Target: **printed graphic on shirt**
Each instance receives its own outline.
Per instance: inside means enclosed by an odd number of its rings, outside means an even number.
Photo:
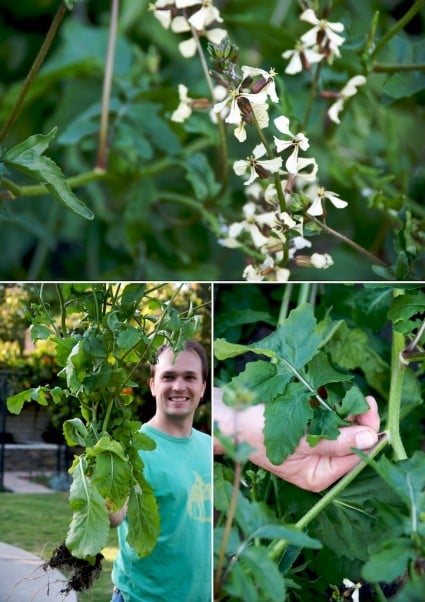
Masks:
[[[192,519],[204,522],[211,522],[211,513],[210,509],[211,499],[211,484],[204,481],[198,473],[194,472],[195,480],[190,492],[187,504],[187,510],[189,515]]]

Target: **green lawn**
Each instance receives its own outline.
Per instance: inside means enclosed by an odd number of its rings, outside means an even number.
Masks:
[[[67,493],[37,494],[26,494],[0,493],[0,539],[6,543],[25,549],[45,559],[49,557],[55,546],[63,542],[66,534],[71,512],[68,503]],[[111,576],[112,562],[117,550],[117,533],[111,528],[107,547],[104,551],[105,558],[101,577],[95,583],[91,591],[79,594],[79,602],[109,602],[111,595]]]

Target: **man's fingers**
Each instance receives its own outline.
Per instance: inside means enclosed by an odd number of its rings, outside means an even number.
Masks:
[[[366,450],[374,446],[378,441],[378,433],[372,428],[365,426],[355,426],[349,426],[341,428],[339,437],[335,440],[330,440],[322,439],[316,446],[312,447],[308,444],[306,440],[302,439],[296,451],[297,454],[301,454],[307,456],[314,456],[321,455],[331,457],[343,457],[352,454],[352,448],[357,448],[362,450]]]
[[[365,398],[369,405],[369,410],[364,413],[357,416],[357,423],[371,428],[378,432],[380,427],[380,420],[377,403],[374,397],[370,396],[366,396]]]

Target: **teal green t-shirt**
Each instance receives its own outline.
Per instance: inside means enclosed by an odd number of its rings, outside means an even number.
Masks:
[[[128,526],[127,519],[118,528],[120,550],[114,563],[112,578],[114,585],[121,591],[126,602],[149,602],[174,600],[178,602],[210,602],[212,598],[211,515],[212,510],[211,475],[212,456],[211,437],[195,429],[188,438],[176,438],[144,424],[143,431],[156,441],[155,450],[140,453],[145,466],[145,477],[153,489],[158,504],[160,517],[160,535],[151,555],[140,559],[126,541]]]

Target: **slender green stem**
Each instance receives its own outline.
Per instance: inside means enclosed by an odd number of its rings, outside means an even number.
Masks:
[[[311,285],[311,283],[307,282],[305,282],[300,284],[299,292],[298,297],[297,304],[298,306],[306,302],[307,302],[309,296]]]
[[[61,286],[64,286],[60,284],[57,284],[55,285],[59,302],[60,310],[61,323],[62,337],[66,337],[67,333],[66,316],[66,312],[63,294]]]
[[[307,129],[308,122],[311,114],[316,97],[318,85],[320,77],[322,66],[322,62],[319,62],[316,67],[310,90],[310,93],[302,125],[301,129],[304,131]]]
[[[335,237],[342,241],[366,257],[375,264],[382,265],[380,266],[389,267],[385,262],[362,247],[357,243],[353,241],[344,235],[340,233],[333,229],[323,222],[314,216],[309,216],[309,218],[322,228],[326,233],[330,234]]]
[[[377,72],[384,73],[394,73],[410,71],[425,71],[425,64],[385,64],[375,63],[373,67],[373,71],[379,73]]]
[[[407,455],[402,442],[400,434],[400,408],[401,402],[403,381],[406,367],[402,357],[402,353],[405,346],[405,340],[403,334],[395,330],[393,325],[391,356],[391,375],[389,396],[388,403],[388,413],[386,429],[389,433],[390,442],[392,446],[395,458],[398,460],[406,459]],[[394,297],[404,293],[401,289],[394,289]]]
[[[10,131],[20,114],[26,97],[42,65],[54,39],[67,9],[65,3],[62,1],[57,10],[49,29],[37,55],[28,73],[16,102],[10,114],[6,123],[0,133],[0,143],[4,140]]]
[[[23,197],[41,196],[49,193],[45,185],[34,185],[22,186],[16,185],[13,181],[3,177],[0,182],[3,187],[10,191],[12,198]],[[96,180],[102,179],[105,174],[95,170],[91,170],[65,180],[71,188],[76,188],[87,184]]]
[[[277,326],[281,326],[284,322],[288,315],[289,306],[294,285],[293,283],[286,283],[284,286],[284,292],[281,303],[280,308],[279,315],[277,323]]]
[[[105,415],[102,426],[102,432],[106,432],[108,428],[109,423],[112,410],[115,400],[114,398],[111,398],[108,402]]]
[[[218,597],[220,593],[222,584],[222,580],[226,551],[229,538],[236,510],[239,492],[239,486],[241,478],[242,468],[242,463],[237,461],[235,464],[235,472],[233,486],[232,495],[227,513],[226,521],[220,548],[218,558],[214,583],[214,594]]]
[[[52,317],[50,313],[47,305],[44,299],[44,283],[41,283],[41,285],[35,289],[41,304],[42,304],[43,308],[44,311],[49,321],[49,323],[52,327],[56,335],[60,338],[61,334],[58,327],[57,327],[55,319]]]
[[[218,112],[216,115],[220,141],[220,173],[221,185],[219,193],[215,196],[220,197],[226,189],[228,184],[228,171],[227,167],[228,157],[228,150],[226,130],[222,116]],[[214,94],[214,86],[209,71],[202,46],[196,31],[191,24],[192,35],[194,39],[201,65],[208,87],[212,103],[215,101]]]
[[[388,30],[377,44],[374,50],[371,55],[371,59],[375,59],[379,52],[384,48],[391,38],[393,38],[421,9],[425,4],[425,0],[416,0],[412,7],[406,12],[404,16],[397,21],[392,28]]]
[[[98,146],[98,150],[96,162],[96,168],[102,171],[107,170],[107,143],[109,119],[109,107],[111,94],[114,66],[117,33],[119,6],[119,0],[111,0],[111,17],[105,69],[103,85],[101,117]]]
[[[309,509],[307,513],[296,522],[295,526],[301,530],[306,528],[310,522],[320,514],[367,466],[367,462],[361,461],[357,466],[348,473],[341,479],[319,499],[317,503]],[[287,540],[277,540],[271,544],[271,549],[269,555],[271,559],[277,559],[287,546]],[[367,456],[371,459],[375,457],[384,449],[388,442],[386,433],[383,437],[371,451]]]
[[[282,358],[281,361],[308,390],[312,393],[322,406],[326,408],[327,410],[332,412],[332,409],[320,395],[316,391],[312,386],[293,365],[289,362]]]

